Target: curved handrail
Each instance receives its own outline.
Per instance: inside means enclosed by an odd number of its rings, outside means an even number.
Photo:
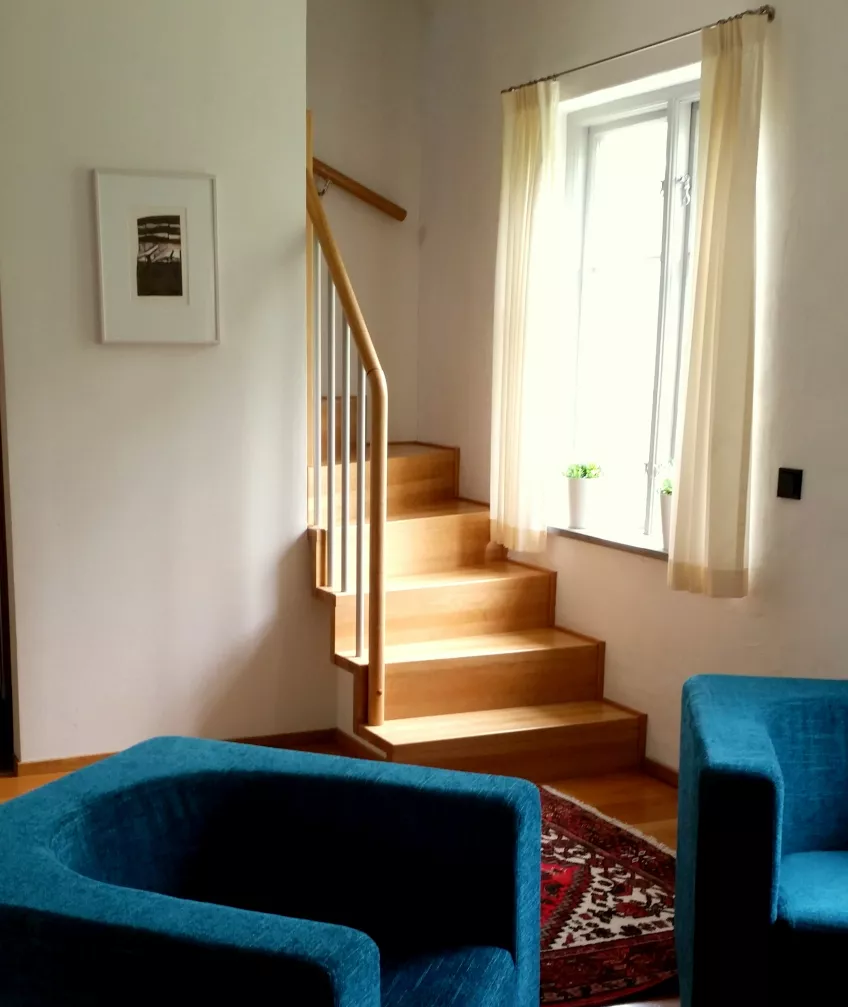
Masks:
[[[407,219],[407,211],[402,207],[323,161],[317,158],[313,158],[313,173],[330,182],[397,221],[402,222]]]
[[[367,376],[371,409],[370,499],[369,583],[368,725],[379,726],[384,722],[385,660],[385,578],[384,547],[387,513],[388,393],[386,379],[337,244],[334,238],[313,177],[307,169],[307,210],[325,259]]]

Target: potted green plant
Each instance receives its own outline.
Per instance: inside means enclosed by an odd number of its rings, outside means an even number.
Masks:
[[[668,552],[670,540],[671,515],[673,491],[673,481],[669,478],[665,478],[662,483],[659,491],[660,497],[660,510],[663,544],[664,551]]]
[[[600,466],[596,464],[572,464],[566,469],[565,475],[568,486],[569,512],[569,529],[581,529],[586,527],[589,493],[601,474]]]

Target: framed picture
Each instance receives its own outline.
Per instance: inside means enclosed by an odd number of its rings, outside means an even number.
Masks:
[[[94,179],[99,246],[101,313],[101,338],[104,343],[143,344],[218,344],[220,336],[219,323],[216,199],[216,181],[211,175],[95,170]]]

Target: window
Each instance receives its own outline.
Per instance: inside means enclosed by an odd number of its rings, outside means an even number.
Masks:
[[[615,538],[659,534],[658,491],[663,480],[672,476],[681,380],[681,367],[687,324],[687,299],[694,230],[693,204],[698,108],[698,83],[688,83],[573,112],[566,117],[566,169],[574,284],[566,371],[574,385],[566,399],[571,415],[563,417],[569,432],[568,462],[600,464],[604,479],[591,517],[592,529]]]

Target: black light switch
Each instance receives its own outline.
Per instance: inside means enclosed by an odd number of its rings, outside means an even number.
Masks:
[[[778,479],[777,496],[780,498],[798,500],[802,499],[803,470],[798,469],[780,468]]]

